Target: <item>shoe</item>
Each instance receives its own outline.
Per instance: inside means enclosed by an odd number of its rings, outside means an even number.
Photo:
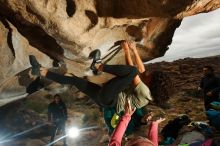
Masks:
[[[33,75],[40,76],[40,68],[41,66],[34,55],[29,55],[29,60],[32,67],[31,75],[32,74]]]
[[[100,60],[101,54],[100,50],[99,49],[95,49],[97,50],[92,50],[94,51],[90,52],[89,57],[89,59],[98,60]]]
[[[97,69],[95,65],[98,63],[101,63],[101,58],[100,60],[101,54],[101,53],[99,49],[97,49],[93,51],[89,54],[89,59],[93,59],[93,61],[90,67],[91,70],[93,70],[93,73],[97,72]]]

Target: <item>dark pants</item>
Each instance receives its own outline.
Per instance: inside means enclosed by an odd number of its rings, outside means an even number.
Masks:
[[[50,143],[53,143],[49,146],[53,146],[54,139],[58,130],[61,130],[64,137],[63,140],[63,145],[66,146],[66,138],[65,134],[66,136],[65,127],[65,120],[58,120],[60,119],[54,121],[52,126],[53,126],[51,130],[51,138]]]
[[[87,95],[95,101],[98,105],[106,107],[111,107],[116,105],[118,98],[118,94],[130,86],[133,80],[138,73],[137,68],[132,66],[126,65],[104,65],[103,68],[103,72],[106,72],[114,75],[117,77],[115,77],[104,84],[102,87],[98,85],[81,78],[74,76],[72,77],[60,75],[52,72],[48,72],[46,77],[61,84],[70,84],[76,86],[79,90]]]
[[[211,108],[210,103],[213,101],[209,99],[211,98],[207,96],[206,96],[204,96],[204,103],[205,111],[207,111]]]
[[[219,101],[218,98],[218,96],[208,96],[206,95],[207,93],[204,95],[204,102],[205,110],[207,111],[212,108],[210,104],[215,101]]]
[[[35,80],[30,83],[26,89],[26,92],[30,94],[31,94],[37,91],[38,90],[39,90],[44,87],[44,85],[41,80],[40,77],[37,77]]]

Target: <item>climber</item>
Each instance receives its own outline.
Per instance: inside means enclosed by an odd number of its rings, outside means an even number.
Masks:
[[[51,135],[50,145],[53,146],[54,138],[56,134],[57,130],[62,130],[63,134],[63,135],[66,135],[65,128],[65,123],[67,119],[67,109],[65,104],[62,100],[59,94],[55,94],[57,95],[54,95],[54,101],[49,104],[48,109],[48,122],[52,124],[52,128]],[[64,136],[63,141],[64,144],[62,145],[67,146],[66,141],[66,137]]]
[[[134,65],[134,64],[131,57],[131,54],[130,49],[133,53],[136,65],[137,68],[139,72],[139,76],[136,76],[137,80],[136,78],[137,81],[142,80],[149,88],[155,104],[163,108],[169,108],[167,102],[169,98],[173,92],[173,88],[171,80],[167,74],[163,72],[158,70],[156,71],[145,70],[145,67],[143,63],[137,50],[135,42],[131,42],[131,41],[125,44],[123,48],[125,53],[125,58],[127,65],[135,66]]]
[[[91,52],[89,56],[93,61],[90,67],[94,72],[106,72],[117,76],[108,81],[101,86],[97,84],[88,81],[82,78],[74,76],[70,77],[54,73],[45,68],[40,65],[34,56],[30,56],[30,62],[32,66],[32,75],[39,75],[45,77],[61,84],[70,84],[76,86],[79,90],[87,95],[101,107],[116,107],[116,113],[118,114],[124,110],[125,99],[127,98],[131,100],[132,107],[140,108],[144,106],[149,103],[152,99],[150,92],[148,88],[141,80],[137,80],[138,73],[137,68],[129,65],[110,65],[102,64],[100,57],[101,57],[101,53],[98,49]],[[123,49],[126,43],[122,43]]]
[[[124,49],[126,64],[129,65],[134,66],[134,64],[131,57],[131,49],[134,55],[135,62],[137,66],[136,66],[139,72],[139,76],[135,76],[137,77],[133,80],[133,87],[134,85],[142,80],[146,85],[152,87],[150,88],[151,94],[153,90],[154,96],[152,97],[155,97],[154,100],[157,105],[165,107],[164,104],[168,99],[170,94],[170,90],[172,90],[170,78],[164,73],[159,71],[149,72],[151,71],[146,71],[143,63],[141,59],[137,50],[136,45],[134,42],[128,42],[124,41],[122,47],[123,51]],[[132,114],[131,120],[126,130],[125,134],[128,135],[132,133],[137,129],[141,127],[141,125],[146,124],[148,123],[144,122],[145,117],[150,113],[146,113],[144,107],[143,108],[137,109],[133,115]],[[110,134],[112,133],[119,120],[121,115],[117,115],[114,108],[103,108],[104,118]]]

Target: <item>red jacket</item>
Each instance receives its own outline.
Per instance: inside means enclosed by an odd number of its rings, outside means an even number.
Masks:
[[[111,137],[111,139],[109,145],[110,146],[121,146],[121,144],[122,138],[124,134],[129,122],[131,118],[132,117],[128,114],[125,114],[121,119],[113,133]],[[149,133],[148,132],[148,137],[151,142],[156,146],[158,146],[158,123],[156,122],[152,122]]]

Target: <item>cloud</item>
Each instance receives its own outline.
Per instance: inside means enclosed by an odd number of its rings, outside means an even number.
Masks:
[[[204,13],[184,18],[179,28],[177,28],[174,35],[172,44],[168,47],[170,48],[163,57],[161,57],[151,61],[149,62],[162,61],[171,61],[187,57],[204,57],[216,55],[220,55],[220,9],[207,13]]]

